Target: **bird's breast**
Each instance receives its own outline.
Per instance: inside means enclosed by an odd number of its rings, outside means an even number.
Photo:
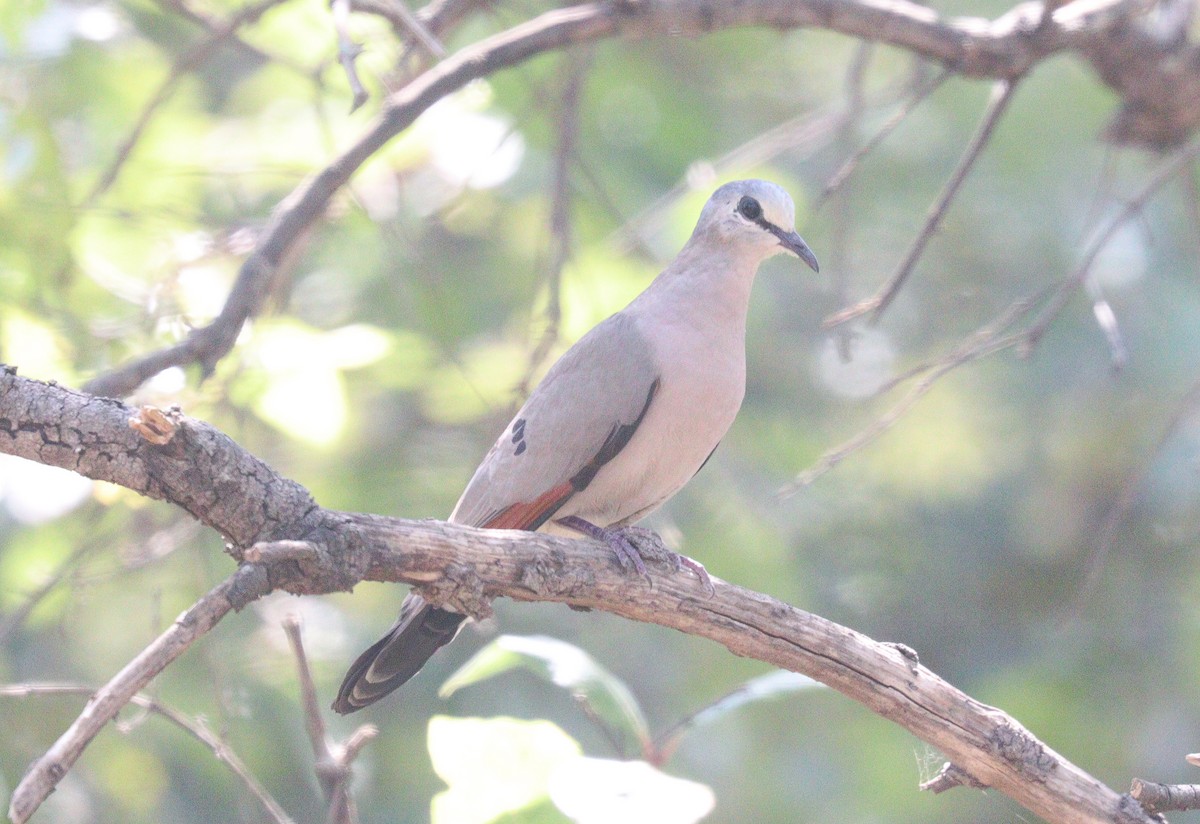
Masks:
[[[657,328],[647,334],[659,368],[660,386],[642,422],[624,449],[565,507],[562,514],[575,514],[603,526],[632,522],[651,512],[681,489],[701,467],[729,429],[741,405],[745,386],[744,338],[723,340],[689,326],[681,329]]]

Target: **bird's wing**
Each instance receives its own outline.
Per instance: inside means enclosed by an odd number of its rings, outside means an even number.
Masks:
[[[658,390],[660,377],[653,350],[630,315],[618,312],[587,333],[553,366],[487,454],[451,514],[450,521],[493,528],[537,529],[575,493],[585,488],[599,470],[622,450],[642,421]]]

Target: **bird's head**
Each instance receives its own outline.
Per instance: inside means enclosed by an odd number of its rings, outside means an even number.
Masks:
[[[725,184],[716,190],[702,210],[695,232],[696,236],[758,254],[761,260],[783,251],[789,251],[796,255],[815,271],[820,271],[817,259],[806,243],[794,229],[795,209],[792,199],[780,186],[764,180],[742,180]]]

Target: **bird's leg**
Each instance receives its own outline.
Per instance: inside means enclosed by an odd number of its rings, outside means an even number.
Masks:
[[[600,527],[576,516],[557,519],[557,523],[602,541],[612,548],[623,568],[628,569],[631,563],[641,575],[647,575],[643,559],[669,560],[677,571],[685,567],[691,570],[710,594],[715,592],[711,579],[704,566],[695,560],[667,548],[659,535],[651,529],[635,526],[626,526],[615,528]]]
[[[673,551],[666,547],[661,537],[651,529],[637,526],[624,526],[612,531],[624,534],[627,540],[645,557],[665,558],[670,560],[677,571],[686,568],[692,571],[711,595],[715,593],[711,578],[703,564],[685,555]]]
[[[639,549],[626,537],[617,530],[613,530],[598,526],[584,519],[572,515],[560,519],[556,519],[556,523],[605,543],[613,550],[622,568],[627,571],[632,565],[640,575],[649,577]]]

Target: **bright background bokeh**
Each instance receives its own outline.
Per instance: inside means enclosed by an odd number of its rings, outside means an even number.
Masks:
[[[686,236],[716,183],[749,174],[779,181],[796,197],[799,227],[824,264],[820,277],[781,257],[762,267],[750,311],[748,396],[737,423],[704,472],[650,523],[717,575],[919,652],[922,662],[978,699],[1006,709],[1054,749],[1119,790],[1135,775],[1172,783],[1196,780],[1182,759],[1200,737],[1200,602],[1195,571],[1200,520],[1200,419],[1190,413],[1161,441],[1200,370],[1197,233],[1184,186],[1170,185],[1108,247],[1094,270],[1130,348],[1127,367],[1117,373],[1084,296],[1071,302],[1029,358],[1006,352],[949,373],[888,434],[790,497],[777,492],[825,452],[871,424],[907,391],[874,396],[889,379],[946,353],[1012,303],[1067,274],[1101,218],[1141,182],[1153,157],[1106,149],[1098,139],[1117,102],[1075,57],[1054,58],[1030,75],[894,307],[844,341],[819,326],[839,305],[834,284],[844,277],[853,298],[871,293],[900,260],[981,114],[989,84],[951,78],[860,166],[841,198],[814,209],[825,181],[890,115],[915,66],[901,51],[876,48],[863,77],[868,105],[850,128],[835,128],[858,43],[823,31],[736,30],[701,38],[606,42],[590,50],[572,173],[572,255],[562,274],[562,349],[644,287]],[[557,54],[493,76],[443,100],[363,168],[309,237],[266,314],[250,323],[210,380],[177,368],[154,378],[138,396],[210,421],[331,507],[411,517],[444,517],[507,416],[544,325],[558,103],[569,63]],[[149,98],[201,35],[163,3],[25,0],[0,7],[0,359],[27,375],[74,385],[213,318],[255,236],[281,198],[367,127],[398,52],[391,31],[371,17],[352,20],[372,101],[352,115],[325,3],[286,2],[242,33],[256,49],[227,46],[177,83],[107,192],[88,200]],[[0,681],[103,682],[231,567],[218,536],[131,492],[12,459],[0,459]],[[512,723],[574,757],[613,759],[613,747],[560,688],[516,671],[438,698],[439,685],[497,632],[553,636],[579,646],[629,687],[656,733],[769,668],[698,639],[596,613],[499,601],[495,619],[470,629],[397,696],[331,728],[340,737],[367,719],[382,729],[357,762],[356,792],[363,822],[424,822],[447,788],[438,754],[477,733],[442,717],[552,721],[560,730]],[[1008,822],[1033,820],[1000,794],[960,790],[934,797],[915,788],[942,763],[922,742],[833,692],[818,689],[743,708],[686,737],[663,771],[712,790],[712,822]],[[297,675],[279,622],[300,613],[323,700],[330,700],[349,661],[393,621],[403,588],[363,584],[352,594],[305,600],[279,594],[230,617],[152,685],[154,694],[219,731],[297,821],[324,821],[298,702]],[[39,815],[40,822],[262,821],[253,799],[212,755],[177,729],[128,709],[132,730],[106,729]],[[81,708],[79,697],[0,698],[0,785],[8,790]],[[796,117],[808,125],[747,165],[721,166],[717,159]],[[449,38],[452,49],[535,8],[501,4]],[[1106,556],[1097,558],[1104,524],[1128,483],[1135,493]],[[544,805],[506,822],[563,820]],[[27,597],[50,580],[58,581],[26,616]],[[969,11],[994,16],[1007,7],[991,1]],[[659,200],[682,180],[684,196]]]

